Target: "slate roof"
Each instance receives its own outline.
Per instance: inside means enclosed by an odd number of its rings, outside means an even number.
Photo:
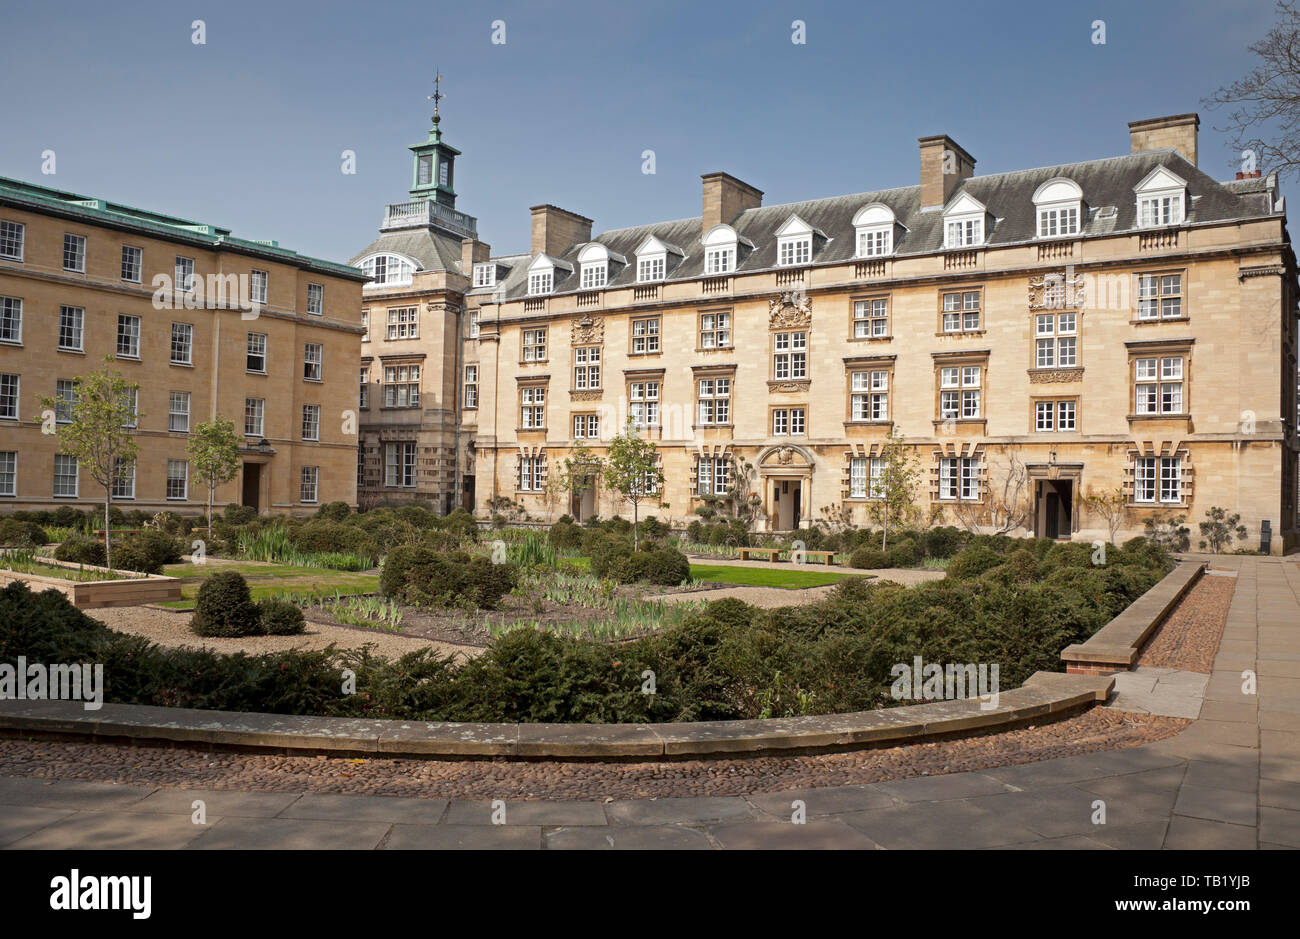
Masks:
[[[421,271],[442,270],[461,272],[461,239],[431,228],[409,228],[381,233],[377,239],[350,260],[350,264],[355,265],[368,256],[382,252],[388,252],[409,257],[419,262]]]
[[[995,221],[987,228],[985,246],[1001,246],[1036,240],[1035,190],[1044,182],[1059,177],[1071,179],[1081,188],[1087,217],[1081,230],[1084,237],[1137,228],[1135,187],[1160,165],[1187,181],[1190,198],[1186,207],[1186,225],[1273,215],[1270,193],[1277,189],[1272,177],[1220,183],[1196,168],[1171,148],[1111,158],[974,177],[962,181],[951,198],[965,192],[985,205]],[[854,215],[865,205],[878,201],[890,207],[905,230],[896,239],[894,257],[929,254],[943,250],[942,209],[920,209],[920,185],[748,209],[731,222],[738,234],[756,247],[738,259],[737,274],[776,268],[777,248],[775,233],[794,213],[828,238],[814,248],[813,265],[842,262],[855,257]],[[607,287],[634,285],[636,249],[650,234],[685,251],[684,259],[669,254],[666,281],[703,277],[702,218],[696,217],[607,231],[592,239],[629,258],[626,266],[611,265]],[[572,274],[557,268],[553,294],[577,291],[579,282],[577,255],[581,243],[569,246],[559,257],[575,266]],[[527,295],[526,259],[498,286],[509,300]],[[1113,205],[1115,216],[1102,219],[1096,209]]]

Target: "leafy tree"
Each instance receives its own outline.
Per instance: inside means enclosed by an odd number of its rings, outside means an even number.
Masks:
[[[882,448],[879,456],[882,466],[879,479],[868,481],[870,499],[868,513],[871,520],[882,527],[882,551],[887,550],[887,540],[891,525],[903,526],[916,517],[916,487],[920,475],[919,462],[913,447],[906,444],[904,437],[894,429]]]
[[[639,549],[639,503],[650,497],[658,496],[664,481],[664,476],[658,465],[657,446],[651,441],[641,439],[637,434],[634,426],[630,421],[625,430],[610,441],[607,447],[607,455],[602,474],[605,484],[633,506],[633,520],[634,550]]]
[[[1225,509],[1215,506],[1206,510],[1207,521],[1198,523],[1202,538],[1199,543],[1199,548],[1204,549],[1208,546],[1212,552],[1217,554],[1231,547],[1234,539],[1244,539],[1248,536],[1246,527],[1240,524],[1240,515],[1236,513],[1229,515]]]
[[[1109,542],[1114,545],[1116,533],[1123,524],[1129,511],[1128,498],[1122,486],[1111,489],[1099,490],[1089,489],[1080,499],[1082,506],[1091,514],[1100,518],[1105,522],[1109,532]]]
[[[107,354],[103,367],[74,379],[74,396],[72,402],[41,396],[41,408],[57,412],[62,410],[70,417],[67,422],[55,425],[60,453],[76,458],[79,470],[83,468],[104,490],[105,566],[112,567],[111,514],[113,485],[123,471],[134,463],[138,450],[133,436],[141,415],[136,408],[139,385],[127,380],[111,366],[116,357]]]
[[[210,421],[199,423],[193,429],[187,451],[195,476],[204,482],[208,490],[207,510],[208,538],[212,539],[212,525],[213,505],[216,488],[234,478],[239,468],[238,450],[241,438],[235,433],[235,426],[232,421],[218,417]]]
[[[1218,129],[1233,136],[1234,149],[1254,154],[1255,164],[1283,175],[1300,174],[1300,10],[1296,0],[1280,0],[1277,4],[1278,21],[1263,39],[1247,47],[1258,58],[1258,64],[1247,76],[1222,87],[1202,102],[1208,109],[1227,108],[1228,126]]]

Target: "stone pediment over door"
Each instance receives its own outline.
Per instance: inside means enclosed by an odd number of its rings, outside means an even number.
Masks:
[[[767,448],[758,455],[756,465],[760,474],[765,476],[774,475],[810,475],[814,468],[813,456],[803,447],[791,445],[775,445]]]

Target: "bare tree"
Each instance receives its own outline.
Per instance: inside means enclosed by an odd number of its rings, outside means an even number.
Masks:
[[[1089,489],[1079,500],[1088,513],[1104,520],[1109,533],[1109,542],[1114,545],[1116,533],[1126,520],[1128,513],[1128,502],[1126,493],[1121,486],[1112,489],[1100,490]]]
[[[1201,102],[1208,109],[1227,108],[1227,125],[1215,129],[1233,136],[1234,147],[1240,151],[1253,153],[1256,166],[1281,175],[1300,174],[1300,11],[1295,0],[1278,0],[1277,9],[1279,20],[1263,39],[1247,47],[1260,61],[1248,75],[1221,88]]]
[[[1033,507],[1027,496],[1029,485],[1027,466],[1013,453],[1008,453],[1006,470],[996,482],[991,471],[988,477],[989,483],[983,503],[969,502],[959,502],[952,506],[954,517],[968,531],[976,533],[991,529],[992,534],[1005,534],[1018,528],[1025,528]]]

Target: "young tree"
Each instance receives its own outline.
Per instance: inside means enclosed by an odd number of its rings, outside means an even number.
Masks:
[[[1126,520],[1129,509],[1127,496],[1122,486],[1111,489],[1099,490],[1089,489],[1080,499],[1081,504],[1089,513],[1102,519],[1106,524],[1109,534],[1109,542],[1114,545],[1116,533]]]
[[[210,421],[197,424],[192,431],[187,453],[194,475],[205,483],[208,489],[207,512],[207,524],[208,540],[212,539],[212,525],[213,505],[216,488],[234,478],[239,468],[238,450],[241,438],[236,435],[234,422],[217,417]]]
[[[1254,158],[1242,168],[1275,171],[1284,176],[1300,173],[1300,7],[1295,0],[1280,0],[1277,5],[1278,21],[1263,39],[1249,46],[1248,50],[1256,56],[1258,64],[1247,76],[1219,89],[1202,103],[1209,109],[1228,107],[1228,125],[1220,129],[1232,136],[1234,149]]]
[[[882,551],[887,550],[888,535],[892,523],[896,527],[907,523],[915,518],[917,513],[915,490],[920,473],[919,462],[913,447],[906,444],[904,437],[896,431],[892,432],[880,452],[881,472],[878,478],[868,480],[869,509],[868,514],[872,521],[882,526]]]
[[[74,396],[72,402],[46,397],[40,397],[42,409],[57,413],[62,410],[69,418],[64,424],[55,424],[60,453],[75,458],[79,469],[84,468],[92,480],[100,484],[104,490],[105,565],[111,568],[111,509],[114,484],[123,470],[135,461],[138,449],[133,437],[141,415],[136,408],[139,385],[128,381],[111,366],[116,357],[107,355],[102,368],[74,379]]]
[[[607,447],[607,455],[603,470],[603,480],[610,489],[632,504],[633,510],[634,551],[639,549],[639,504],[648,497],[657,496],[662,487],[664,476],[658,465],[657,448],[652,441],[641,439],[637,434],[634,426],[630,421],[625,430],[610,441]]]

